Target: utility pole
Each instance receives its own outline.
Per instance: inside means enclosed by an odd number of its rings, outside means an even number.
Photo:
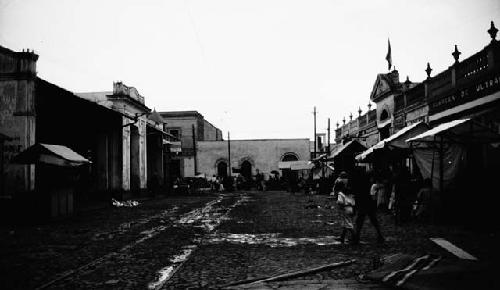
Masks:
[[[230,144],[230,133],[228,130],[228,176],[231,177],[231,165]]]
[[[313,111],[314,119],[314,148],[313,159],[316,158],[316,154],[317,142],[316,137],[317,139],[316,132],[316,108],[314,105],[314,113]]]
[[[192,137],[193,141],[194,159],[194,175],[196,176],[198,174],[197,165],[197,149],[196,142],[195,127],[193,123],[192,128]]]
[[[327,140],[327,156],[329,156],[331,152],[330,149],[331,151],[330,144],[330,118],[328,118],[328,122],[327,133],[328,131]]]

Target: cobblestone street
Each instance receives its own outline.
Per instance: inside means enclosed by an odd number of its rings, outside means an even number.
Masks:
[[[480,259],[491,261],[498,257],[498,251],[493,251],[497,236],[477,233],[474,239],[466,231],[449,227],[410,225],[395,227],[392,218],[385,214],[379,214],[386,243],[379,245],[372,227],[367,220],[361,238],[361,244],[357,246],[339,244],[335,239],[340,231],[337,214],[327,196],[307,196],[301,193],[292,194],[284,192],[239,192],[230,194],[174,197],[158,200],[148,200],[136,207],[104,209],[80,215],[71,220],[44,225],[1,229],[0,289],[156,289],[219,288],[235,282],[269,277],[354,259],[352,264],[299,277],[303,286],[308,280],[317,285],[335,285],[334,280],[356,279],[374,268],[381,257],[401,253],[418,255],[432,254],[453,258],[451,254],[431,242],[429,237],[444,237]]]

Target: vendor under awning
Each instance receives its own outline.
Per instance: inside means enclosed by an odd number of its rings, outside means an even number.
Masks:
[[[65,146],[61,145],[57,145],[37,143],[37,144],[31,146],[26,149],[13,158],[12,162],[20,164],[36,164],[41,163],[59,166],[68,167],[74,167],[83,165],[91,162],[71,149]]]

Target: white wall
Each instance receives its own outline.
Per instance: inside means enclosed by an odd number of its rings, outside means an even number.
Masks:
[[[292,152],[296,154],[300,160],[309,160],[309,139],[265,139],[261,140],[231,140],[231,167],[239,168],[241,163],[248,158],[253,165],[252,168],[254,174],[256,169],[268,176],[272,170],[279,170],[278,164],[285,153]],[[211,176],[217,173],[216,164],[217,160],[223,159],[227,160],[228,154],[228,141],[200,141],[198,144],[198,172]]]

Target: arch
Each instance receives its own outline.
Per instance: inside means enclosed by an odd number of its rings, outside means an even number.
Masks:
[[[299,155],[294,152],[287,152],[283,154],[280,159],[282,162],[291,161],[298,161],[299,159]]]
[[[240,168],[241,170],[241,175],[246,178],[249,179],[253,178],[252,177],[252,163],[248,160],[244,160],[241,164]]]
[[[380,116],[380,121],[383,121],[389,118],[389,114],[386,108],[384,108],[381,113]]]
[[[246,161],[249,162],[252,166],[253,168],[255,165],[255,164],[254,160],[250,157],[246,156],[248,157],[244,157],[239,160],[239,165],[241,169],[241,165]]]
[[[228,173],[228,164],[227,159],[223,158],[220,158],[216,160],[215,165],[215,171],[217,176],[226,177]]]

